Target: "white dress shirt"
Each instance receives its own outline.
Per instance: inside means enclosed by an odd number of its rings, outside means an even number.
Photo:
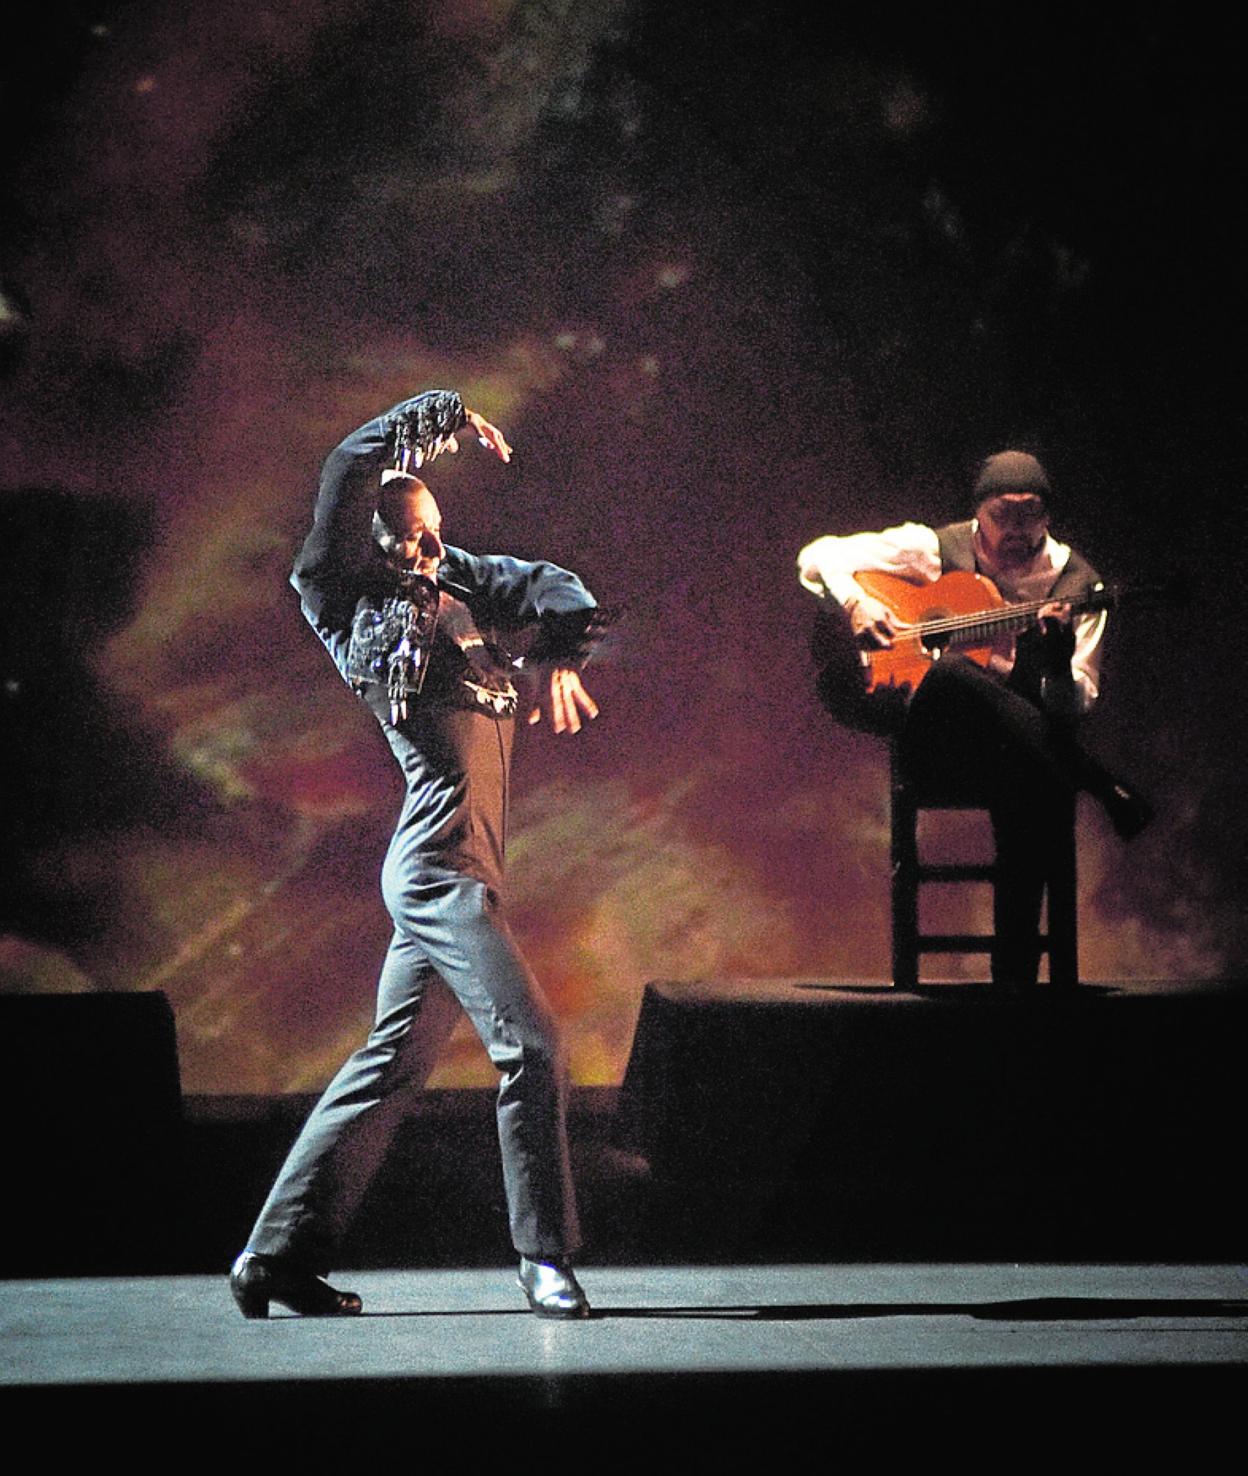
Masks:
[[[859,571],[885,572],[916,584],[934,582],[943,573],[937,531],[925,525],[909,522],[880,531],[819,537],[802,549],[798,557],[799,579],[804,587],[820,597],[831,596],[849,611],[866,594],[853,577]],[[1069,560],[1072,550],[1046,533],[1045,542],[1025,568],[1002,572],[988,555],[975,522],[971,523],[978,571],[989,577],[1009,604],[1043,601]],[[1099,697],[1101,645],[1107,618],[1104,610],[1083,614],[1074,622],[1075,648],[1071,665],[1082,712],[1087,712]],[[1014,664],[1013,642],[990,657],[989,668],[1007,676]]]

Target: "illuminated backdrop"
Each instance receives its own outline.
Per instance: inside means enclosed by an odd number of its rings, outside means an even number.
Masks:
[[[1024,439],[1041,451],[1057,485],[1055,526],[1114,578],[1186,567],[1218,593],[1219,624],[1240,615],[1236,470],[1219,353],[1235,291],[1218,194],[1236,160],[1225,47],[1192,14],[1059,24],[1044,7],[1009,7],[1009,18],[829,9],[817,34],[800,4],[685,6],[626,0],[223,0],[44,7],[31,40],[6,62],[2,301],[6,794],[11,822],[0,975],[7,990],[164,989],[176,1006],[185,1087],[218,1093],[316,1087],[361,1034],[388,929],[376,877],[401,792],[381,735],[337,680],[284,583],[325,452],[351,427],[409,392],[450,384],[505,429],[517,452],[507,468],[469,448],[431,473],[452,543],[567,563],[625,617],[591,676],[604,716],[576,741],[523,737],[511,834],[512,918],[565,1023],[579,1082],[619,1080],[645,979],[727,975],[880,978],[887,972],[885,754],[872,740],[838,731],[814,704],[806,651],[812,606],[793,578],[794,552],[815,533],[963,515],[969,470],[982,454]],[[1084,977],[1202,977],[1242,966],[1243,791],[1235,761],[1242,670],[1191,641],[1193,614],[1119,615],[1095,745],[1157,796],[1161,820],[1126,853],[1090,809],[1081,818]],[[489,1063],[461,1031],[435,1080],[485,1082]]]

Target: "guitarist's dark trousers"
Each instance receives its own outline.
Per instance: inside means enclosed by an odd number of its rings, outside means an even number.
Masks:
[[[964,794],[990,809],[1000,877],[995,893],[994,931],[998,942],[991,961],[994,983],[1034,984],[1039,968],[1038,930],[1045,878],[1054,849],[1069,832],[1076,794],[1081,788],[1095,792],[1111,778],[1078,746],[1070,726],[1053,719],[1019,689],[1025,679],[1008,684],[965,658],[949,655],[937,662],[921,682],[908,707],[897,738],[904,774],[921,786]]]

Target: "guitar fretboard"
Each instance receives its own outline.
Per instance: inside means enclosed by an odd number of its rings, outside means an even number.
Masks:
[[[986,643],[996,635],[1022,629],[1031,624],[1038,612],[1053,603],[1068,604],[1072,614],[1079,614],[1111,604],[1115,593],[1101,584],[1079,599],[1054,601],[1047,599],[923,621],[900,632],[894,639],[916,641],[929,646],[940,644],[971,645]]]

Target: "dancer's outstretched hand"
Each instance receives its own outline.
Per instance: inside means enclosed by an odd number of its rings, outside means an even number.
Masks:
[[[475,411],[467,410],[465,412],[468,422],[475,432],[481,445],[488,450],[492,451],[505,463],[510,460],[511,448],[500,430]]]
[[[577,671],[566,667],[554,667],[543,671],[538,683],[538,705],[533,708],[528,717],[529,724],[537,724],[546,713],[556,734],[580,732],[582,719],[591,720],[598,716],[598,706],[584,687]]]

